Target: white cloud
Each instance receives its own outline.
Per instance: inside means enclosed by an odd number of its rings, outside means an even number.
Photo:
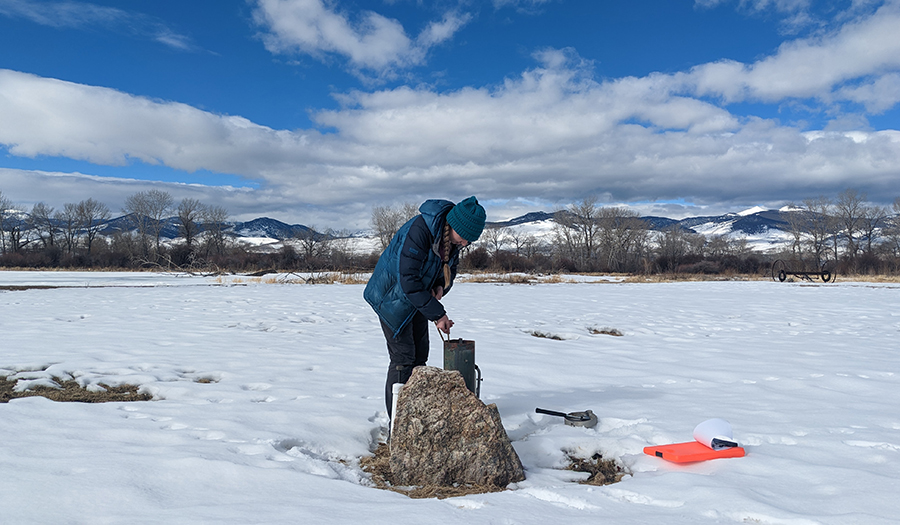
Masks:
[[[127,33],[140,38],[148,38],[168,46],[182,50],[191,50],[196,49],[189,37],[179,34],[170,28],[162,21],[154,17],[131,11],[88,3],[71,1],[55,2],[37,2],[26,0],[0,0],[0,15],[15,18],[22,18],[41,25],[58,28],[69,28],[84,29],[94,27],[100,27],[113,31]]]
[[[12,154],[28,157],[40,155],[60,156],[107,165],[126,165],[132,158],[151,164],[161,164],[188,171],[203,169],[247,175],[254,160],[253,155],[265,155],[272,149],[299,146],[304,138],[249,123],[246,119],[211,114],[183,104],[156,101],[119,92],[111,89],[78,84],[0,69],[0,138],[0,143],[6,144]]]
[[[169,192],[178,200],[185,198],[197,198],[209,204],[226,206],[234,215],[245,213],[253,217],[257,216],[252,208],[248,208],[248,204],[258,202],[257,196],[248,199],[253,190],[223,186],[210,187],[202,185],[158,182],[124,178],[114,179],[76,173],[56,173],[40,171],[0,168],[0,191],[11,198],[21,207],[28,209],[36,202],[45,202],[56,208],[61,208],[63,203],[80,201],[89,198],[93,198],[107,205],[114,214],[120,212],[127,197],[135,192],[157,189]]]
[[[852,186],[888,197],[900,170],[900,141],[897,132],[824,133],[815,137],[764,119],[741,120],[709,102],[672,94],[673,76],[660,74],[605,82],[594,81],[571,53],[548,50],[540,54],[543,64],[492,88],[468,88],[446,93],[404,88],[346,94],[344,109],[317,113],[316,123],[335,132],[273,130],[234,116],[215,115],[183,104],[151,100],[107,89],[64,82],[11,71],[0,71],[0,143],[19,156],[63,156],[103,164],[123,164],[138,159],[189,171],[199,169],[239,175],[259,181],[260,189],[239,191],[171,184],[175,195],[206,193],[204,201],[225,202],[233,214],[252,213],[336,227],[365,227],[372,203],[415,201],[437,194],[456,199],[471,195],[498,200],[525,198],[541,202],[565,202],[583,194],[598,193],[620,202],[688,198],[701,205],[720,202],[759,203],[803,198]],[[97,178],[90,186],[119,197],[153,183]],[[64,186],[63,179],[40,176],[42,191]],[[0,189],[13,195],[9,170],[0,176]]]
[[[891,108],[900,103],[900,74],[892,73],[877,78],[872,81],[866,82],[858,86],[840,88],[836,94],[836,98],[854,102],[864,105],[870,114],[879,114]]]
[[[807,10],[811,4],[810,0],[738,0],[738,9],[759,12],[773,10],[780,13],[794,13]],[[714,8],[726,3],[731,3],[731,0],[695,0],[694,5],[697,7],[707,9]]]
[[[766,11],[772,9],[778,12],[787,13],[793,13],[806,10],[810,7],[811,0],[740,0],[740,7],[756,11]]]
[[[694,0],[695,9],[712,9],[724,4],[736,3],[736,11],[752,17],[778,17],[782,34],[795,35],[805,31],[821,31],[825,28],[848,21],[871,12],[882,4],[889,4],[895,0],[850,0],[848,6],[844,1],[840,7],[834,2],[813,2],[813,0],[739,0],[735,2],[731,0]]]
[[[460,29],[470,21],[472,17],[468,14],[452,13],[447,13],[440,22],[431,22],[422,32],[417,39],[417,43],[424,49],[427,49],[451,39]]]
[[[522,11],[531,11],[540,6],[554,1],[556,0],[493,0],[493,2],[495,9],[499,9],[507,7],[512,7]]]
[[[824,101],[833,100],[835,90],[840,94],[845,83],[864,78],[890,74],[900,68],[900,41],[897,31],[900,26],[900,3],[892,2],[884,5],[875,13],[847,23],[838,30],[824,36],[794,40],[784,43],[775,54],[749,65],[733,61],[722,61],[696,66],[688,74],[677,75],[677,80],[682,81],[700,96],[719,97],[728,103],[746,101],[778,102],[791,98],[818,98]],[[888,98],[880,102],[870,101],[873,106],[891,107],[892,101]]]
[[[77,28],[94,25],[108,26],[123,22],[132,16],[120,9],[77,2],[38,2],[22,0],[0,0],[0,14],[11,17],[24,18],[38,24],[54,27],[70,27]]]
[[[372,11],[363,12],[356,16],[333,9],[321,0],[258,0],[254,15],[257,23],[266,30],[263,39],[267,49],[273,53],[299,53],[321,58],[335,55],[345,58],[354,71],[373,71],[380,75],[390,74],[396,69],[402,69],[422,64],[430,48],[449,39],[471,19],[466,14],[447,13],[440,21],[429,23],[415,39],[409,37],[399,21],[387,18]]]

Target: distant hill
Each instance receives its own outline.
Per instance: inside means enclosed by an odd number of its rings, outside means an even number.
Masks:
[[[229,231],[235,235],[241,237],[263,237],[281,240],[289,239],[304,234],[311,233],[317,233],[306,226],[297,224],[290,225],[272,218],[264,217],[245,222],[238,222],[233,224]]]
[[[787,212],[776,210],[763,210],[745,215],[730,213],[718,216],[701,216],[682,219],[676,219],[654,216],[645,216],[639,217],[649,224],[651,230],[659,231],[675,226],[694,233],[699,233],[694,229],[703,225],[705,230],[716,229],[727,226],[729,233],[743,233],[749,235],[757,235],[773,230],[787,231],[788,225],[787,220],[783,217]],[[506,221],[486,223],[488,227],[510,227],[523,225],[535,222],[553,220],[554,214],[541,211],[529,213]]]
[[[495,222],[487,222],[486,227],[510,227],[534,222],[550,220],[554,218],[554,214],[541,211],[536,212],[531,212],[507,221]]]
[[[745,215],[731,213],[718,216],[695,217],[682,219],[675,222],[681,227],[694,231],[698,227],[702,225],[728,226],[728,233],[743,233],[749,235],[756,235],[763,234],[771,230],[788,231],[788,223],[784,216],[787,212],[775,210],[768,210]]]
[[[238,237],[270,238],[280,240],[290,239],[304,233],[310,232],[317,233],[306,226],[297,224],[291,225],[278,220],[266,217],[262,217],[245,222],[228,222],[227,231]],[[105,222],[100,230],[100,234],[108,236],[119,233],[132,231],[136,229],[132,215],[125,215],[113,218]],[[177,217],[170,217],[165,219],[161,233],[161,238],[168,239],[174,239],[180,236],[180,223]],[[27,224],[27,217],[22,217],[21,221],[23,225]],[[28,230],[27,226],[22,229]]]
[[[721,235],[733,239],[745,239],[753,250],[764,251],[776,249],[788,242],[790,238],[788,222],[786,218],[788,213],[799,213],[795,211],[765,210],[758,207],[741,213],[732,213],[716,216],[702,216],[677,219],[655,216],[639,217],[648,224],[652,231],[663,231],[674,227],[687,232],[713,236]],[[551,230],[546,224],[554,219],[554,214],[543,212],[533,212],[507,221],[489,223],[488,227],[513,227],[531,229],[536,236],[547,236]]]

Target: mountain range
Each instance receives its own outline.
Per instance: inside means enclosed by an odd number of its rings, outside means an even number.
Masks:
[[[758,207],[738,213],[731,213],[715,216],[701,216],[676,219],[654,216],[639,217],[648,224],[651,230],[660,231],[674,226],[687,232],[707,234],[753,237],[766,236],[782,237],[787,234],[788,226],[786,215],[792,212],[785,210],[766,210]],[[268,217],[261,217],[245,222],[228,222],[226,228],[231,235],[240,238],[257,238],[281,241],[297,237],[304,234],[322,235],[302,224],[290,224]],[[539,211],[529,213],[506,221],[488,222],[487,228],[517,227],[547,230],[546,226],[554,220],[554,213]],[[99,233],[106,236],[135,229],[131,216],[126,215],[108,220],[103,225]],[[179,237],[179,222],[177,217],[171,217],[164,220],[161,237],[165,239],[173,239]],[[360,238],[373,236],[373,232],[364,230],[351,233],[347,237]],[[17,219],[23,232],[30,229],[26,213]],[[545,228],[536,228],[543,224]]]
[[[244,222],[228,222],[226,227],[228,232],[236,237],[253,238],[269,238],[279,240],[290,239],[309,232],[316,233],[306,226],[297,224],[290,225],[272,218],[263,217]],[[99,231],[103,235],[110,235],[121,232],[133,231],[135,227],[131,215],[127,215],[108,220]],[[180,220],[176,217],[170,217],[164,220],[161,232],[161,237],[167,239],[174,239],[180,236]]]
[[[767,210],[760,208],[753,208],[746,211],[715,216],[700,216],[681,219],[674,219],[656,216],[641,216],[641,220],[648,224],[651,230],[660,231],[674,226],[688,232],[695,233],[704,233],[714,230],[728,234],[753,236],[768,233],[772,231],[786,232],[788,228],[787,214],[792,212],[785,210]],[[553,220],[555,214],[544,212],[532,212],[522,216],[502,222],[489,222],[488,227],[510,227],[524,225],[537,222]]]

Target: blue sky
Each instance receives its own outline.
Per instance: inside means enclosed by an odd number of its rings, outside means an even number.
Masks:
[[[270,217],[326,228],[366,228],[373,205],[400,204],[436,197],[459,200],[473,194],[487,205],[489,220],[502,220],[534,210],[551,211],[592,194],[608,205],[630,205],[642,213],[676,217],[737,211],[757,205],[775,207],[853,188],[865,193],[873,204],[889,205],[900,193],[900,0],[493,0],[221,0],[104,2],[0,0],[0,192],[23,210],[40,201],[57,207],[91,197],[118,211],[128,194],[152,188],[226,207],[234,218]]]

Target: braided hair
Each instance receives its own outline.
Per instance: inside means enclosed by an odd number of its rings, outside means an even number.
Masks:
[[[440,245],[440,254],[443,265],[444,283],[444,287],[446,288],[450,286],[451,278],[451,272],[449,266],[450,253],[452,245],[450,239],[450,226],[446,221],[444,224],[442,239]]]

